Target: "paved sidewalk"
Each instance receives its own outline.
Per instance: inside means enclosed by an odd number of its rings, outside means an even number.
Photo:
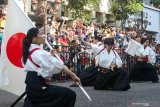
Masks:
[[[58,85],[68,87],[75,91],[77,94],[77,98],[76,102],[75,107],[160,107],[160,83],[154,83],[154,84],[150,82],[136,83],[131,83],[131,89],[127,91],[105,91],[107,90],[101,91],[94,90],[93,87],[84,87],[85,89],[91,97],[92,101],[91,103],[78,87],[70,87],[68,86],[72,84],[72,82],[65,82],[63,83],[56,83],[56,85]],[[5,91],[0,90],[0,107],[10,107],[10,106],[18,97],[18,96],[11,94]],[[22,100],[14,107],[22,107],[23,105],[23,100]]]

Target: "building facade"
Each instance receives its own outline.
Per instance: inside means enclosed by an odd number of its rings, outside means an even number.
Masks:
[[[150,4],[150,0],[143,0],[144,5],[144,9],[139,14],[135,16],[133,15],[129,17],[131,18],[129,18],[131,23],[130,24],[129,26],[129,20],[127,21],[126,26],[127,27],[134,27],[134,25],[138,28],[136,29],[141,29],[141,28],[145,29],[145,30],[147,34],[150,39],[150,40],[159,42],[160,44],[160,9],[158,9],[152,6],[154,5]],[[143,28],[142,26],[143,24]]]
[[[145,8],[143,10],[144,17],[147,17],[148,19],[148,24],[146,30],[148,34],[152,36],[151,38],[155,38],[155,41],[158,41],[160,44],[160,9],[154,8],[155,7],[145,5]]]

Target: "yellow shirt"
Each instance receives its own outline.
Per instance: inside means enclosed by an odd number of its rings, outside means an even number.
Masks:
[[[6,19],[2,17],[1,19],[0,17],[0,27],[4,27],[5,25]]]

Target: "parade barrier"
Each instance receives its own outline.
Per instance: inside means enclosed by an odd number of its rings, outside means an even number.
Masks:
[[[73,71],[77,76],[80,76],[81,72],[86,68],[90,66],[90,65],[94,63],[92,54],[90,52],[89,54],[89,49],[85,48],[82,47],[78,45],[79,46],[59,46],[61,47],[61,51],[57,53],[61,56],[60,57],[66,66],[70,68],[69,69]],[[129,76],[129,74],[131,70],[131,66],[134,61],[135,61],[134,57],[131,56],[126,53],[124,49],[120,49],[118,48],[114,50],[119,54],[119,55],[121,58],[123,63],[122,67],[124,70]],[[62,73],[54,75],[53,74],[53,79],[56,81],[66,81],[71,79],[67,76],[67,75],[62,72]]]
[[[87,48],[83,48],[82,47],[78,45],[79,46],[59,46],[61,49],[62,50],[58,52],[58,53],[61,59],[68,68],[69,66],[69,69],[73,71],[77,76],[80,76],[81,72],[86,68],[90,66],[90,65],[94,63],[92,54],[89,53]],[[131,65],[134,61],[135,59],[131,56],[124,52],[124,49],[120,49],[118,48],[114,50],[118,53],[122,60],[123,64],[122,68],[126,71],[129,76],[130,69],[131,71]],[[69,77],[65,74],[62,72],[59,74],[57,74],[53,75],[53,79],[56,81],[63,81],[70,80],[70,77]],[[155,66],[157,66],[156,64],[158,63],[155,63]],[[57,46],[53,46],[56,47],[57,47]],[[83,51],[81,50],[83,49]],[[157,55],[159,55],[158,53]],[[157,70],[159,70],[158,68]]]

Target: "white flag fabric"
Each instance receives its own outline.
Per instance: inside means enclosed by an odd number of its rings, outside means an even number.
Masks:
[[[130,39],[129,44],[126,50],[124,51],[127,53],[132,56],[135,56],[136,54],[139,50],[139,47],[140,49],[142,45],[136,41],[132,39]]]
[[[22,56],[22,40],[25,35],[30,28],[34,27],[34,26],[31,21],[20,8],[15,0],[9,0],[8,3],[8,7],[6,23],[4,31],[4,34],[2,42],[1,54],[0,65],[0,88],[4,90],[8,91],[14,94],[18,95],[22,94],[25,90],[25,85],[24,81],[25,81],[26,74],[24,71],[21,60]]]

